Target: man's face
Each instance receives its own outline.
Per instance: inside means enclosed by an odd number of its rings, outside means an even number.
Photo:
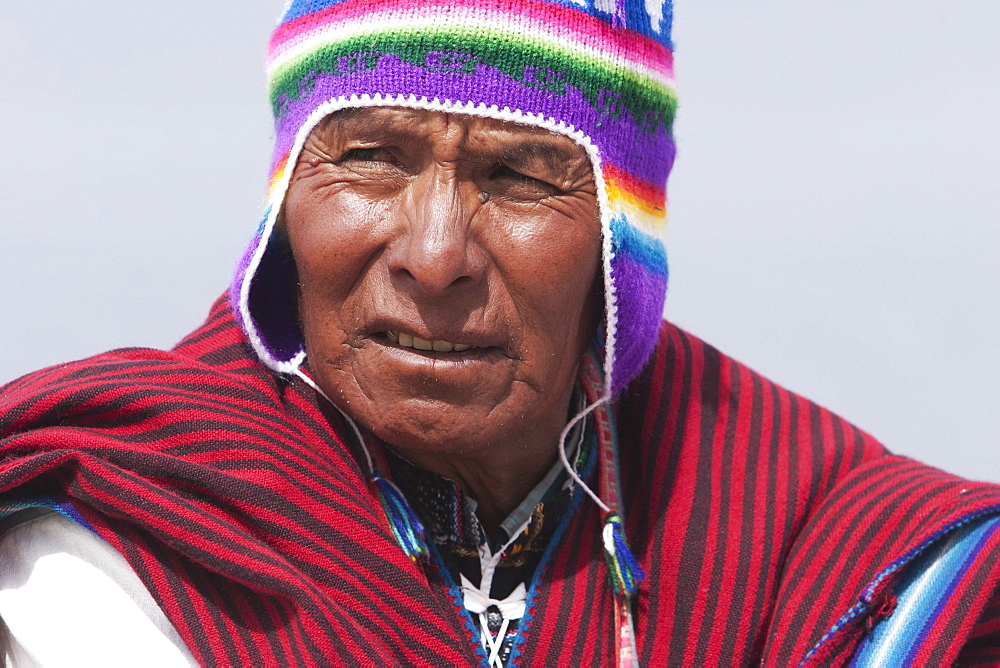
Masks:
[[[342,111],[325,119],[310,136],[295,167],[283,214],[300,281],[299,308],[311,372],[330,398],[379,437],[409,452],[468,453],[496,452],[493,448],[530,447],[533,434],[564,425],[578,361],[593,333],[600,310],[601,235],[595,179],[585,150],[569,138],[532,127],[464,115],[393,108]]]

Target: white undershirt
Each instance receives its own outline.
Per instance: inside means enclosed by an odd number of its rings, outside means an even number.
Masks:
[[[47,512],[14,526],[0,535],[0,619],[8,626],[9,644],[5,665],[9,668],[60,667],[130,667],[171,668],[197,665],[181,638],[125,559],[105,541],[82,526],[55,512]]]

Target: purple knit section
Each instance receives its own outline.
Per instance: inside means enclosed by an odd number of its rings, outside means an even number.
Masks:
[[[657,342],[665,300],[668,279],[665,273],[653,272],[628,253],[619,253],[612,260],[612,278],[617,293],[618,309],[615,355],[611,392],[617,394],[640,372],[648,360]]]
[[[315,77],[315,88],[308,96],[290,103],[276,126],[277,139],[273,165],[284,158],[290,149],[297,133],[312,112],[325,101],[354,94],[411,95],[465,102],[469,101],[530,112],[564,121],[587,135],[600,150],[602,158],[657,186],[665,183],[675,157],[675,145],[668,129],[660,125],[654,130],[643,129],[629,113],[616,104],[611,94],[603,101],[604,111],[598,109],[576,88],[564,84],[564,94],[556,93],[540,84],[536,86],[528,85],[490,66],[480,63],[473,74],[451,71],[437,71],[405,62],[392,55],[381,56],[376,67],[345,73],[318,72]]]

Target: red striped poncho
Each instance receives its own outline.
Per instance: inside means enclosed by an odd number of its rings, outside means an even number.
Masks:
[[[200,662],[207,665],[476,664],[478,642],[434,569],[408,561],[394,540],[341,423],[300,380],[277,377],[256,362],[222,299],[204,325],[171,351],[125,349],[31,374],[0,389],[0,499],[9,505],[45,497],[68,501],[79,515],[126,557]],[[675,327],[664,323],[655,357],[616,405],[627,535],[647,574],[634,607],[641,665],[792,664],[846,662],[869,628],[890,610],[892,588],[914,551],[968,517],[1000,509],[1000,489],[988,484],[972,483],[888,453],[868,435],[806,400],[789,393]],[[528,602],[524,640],[515,652],[518,665],[612,665],[614,610],[600,539],[601,512],[583,500],[555,538]],[[958,579],[951,596],[923,633],[917,662],[938,665],[962,658],[995,661],[1000,614],[990,602],[1000,577],[1000,532],[994,532]]]

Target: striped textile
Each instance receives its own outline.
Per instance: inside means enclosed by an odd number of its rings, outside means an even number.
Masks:
[[[290,372],[303,362],[305,353],[292,304],[280,297],[295,275],[274,249],[272,236],[294,167],[305,139],[322,118],[339,109],[370,106],[397,106],[470,114],[537,126],[571,137],[588,151],[596,178],[604,242],[603,253],[606,325],[603,336],[606,395],[619,392],[643,366],[655,345],[667,287],[667,262],[662,238],[666,224],[666,184],[676,155],[672,127],[677,103],[673,71],[672,0],[311,0],[293,0],[272,34],[267,55],[267,70],[276,137],[269,184],[268,209],[239,266],[231,291],[236,314],[260,360],[275,371]]]
[[[225,299],[218,302],[206,323],[171,352],[128,348],[36,372],[0,389],[0,500],[8,511],[40,496],[69,502],[92,527],[127,558],[202,665],[312,665],[345,664],[476,665],[478,640],[432,564],[423,568],[405,557],[392,536],[337,416],[327,412],[301,380],[275,375],[260,364],[244,338]],[[675,327],[663,324],[655,357],[615,406],[620,436],[624,510],[633,549],[650,577],[639,590],[635,611],[637,646],[641,665],[734,665],[846,664],[871,624],[878,624],[907,564],[969,518],[1000,509],[1000,491],[993,485],[969,482],[888,453],[867,435],[808,401],[787,392]],[[610,665],[614,659],[614,609],[600,542],[601,512],[580,494],[532,583],[514,665]],[[999,603],[991,599],[1000,579],[1000,531],[984,537],[927,630],[920,661],[939,666],[955,660],[968,638],[967,657],[996,657]]]

